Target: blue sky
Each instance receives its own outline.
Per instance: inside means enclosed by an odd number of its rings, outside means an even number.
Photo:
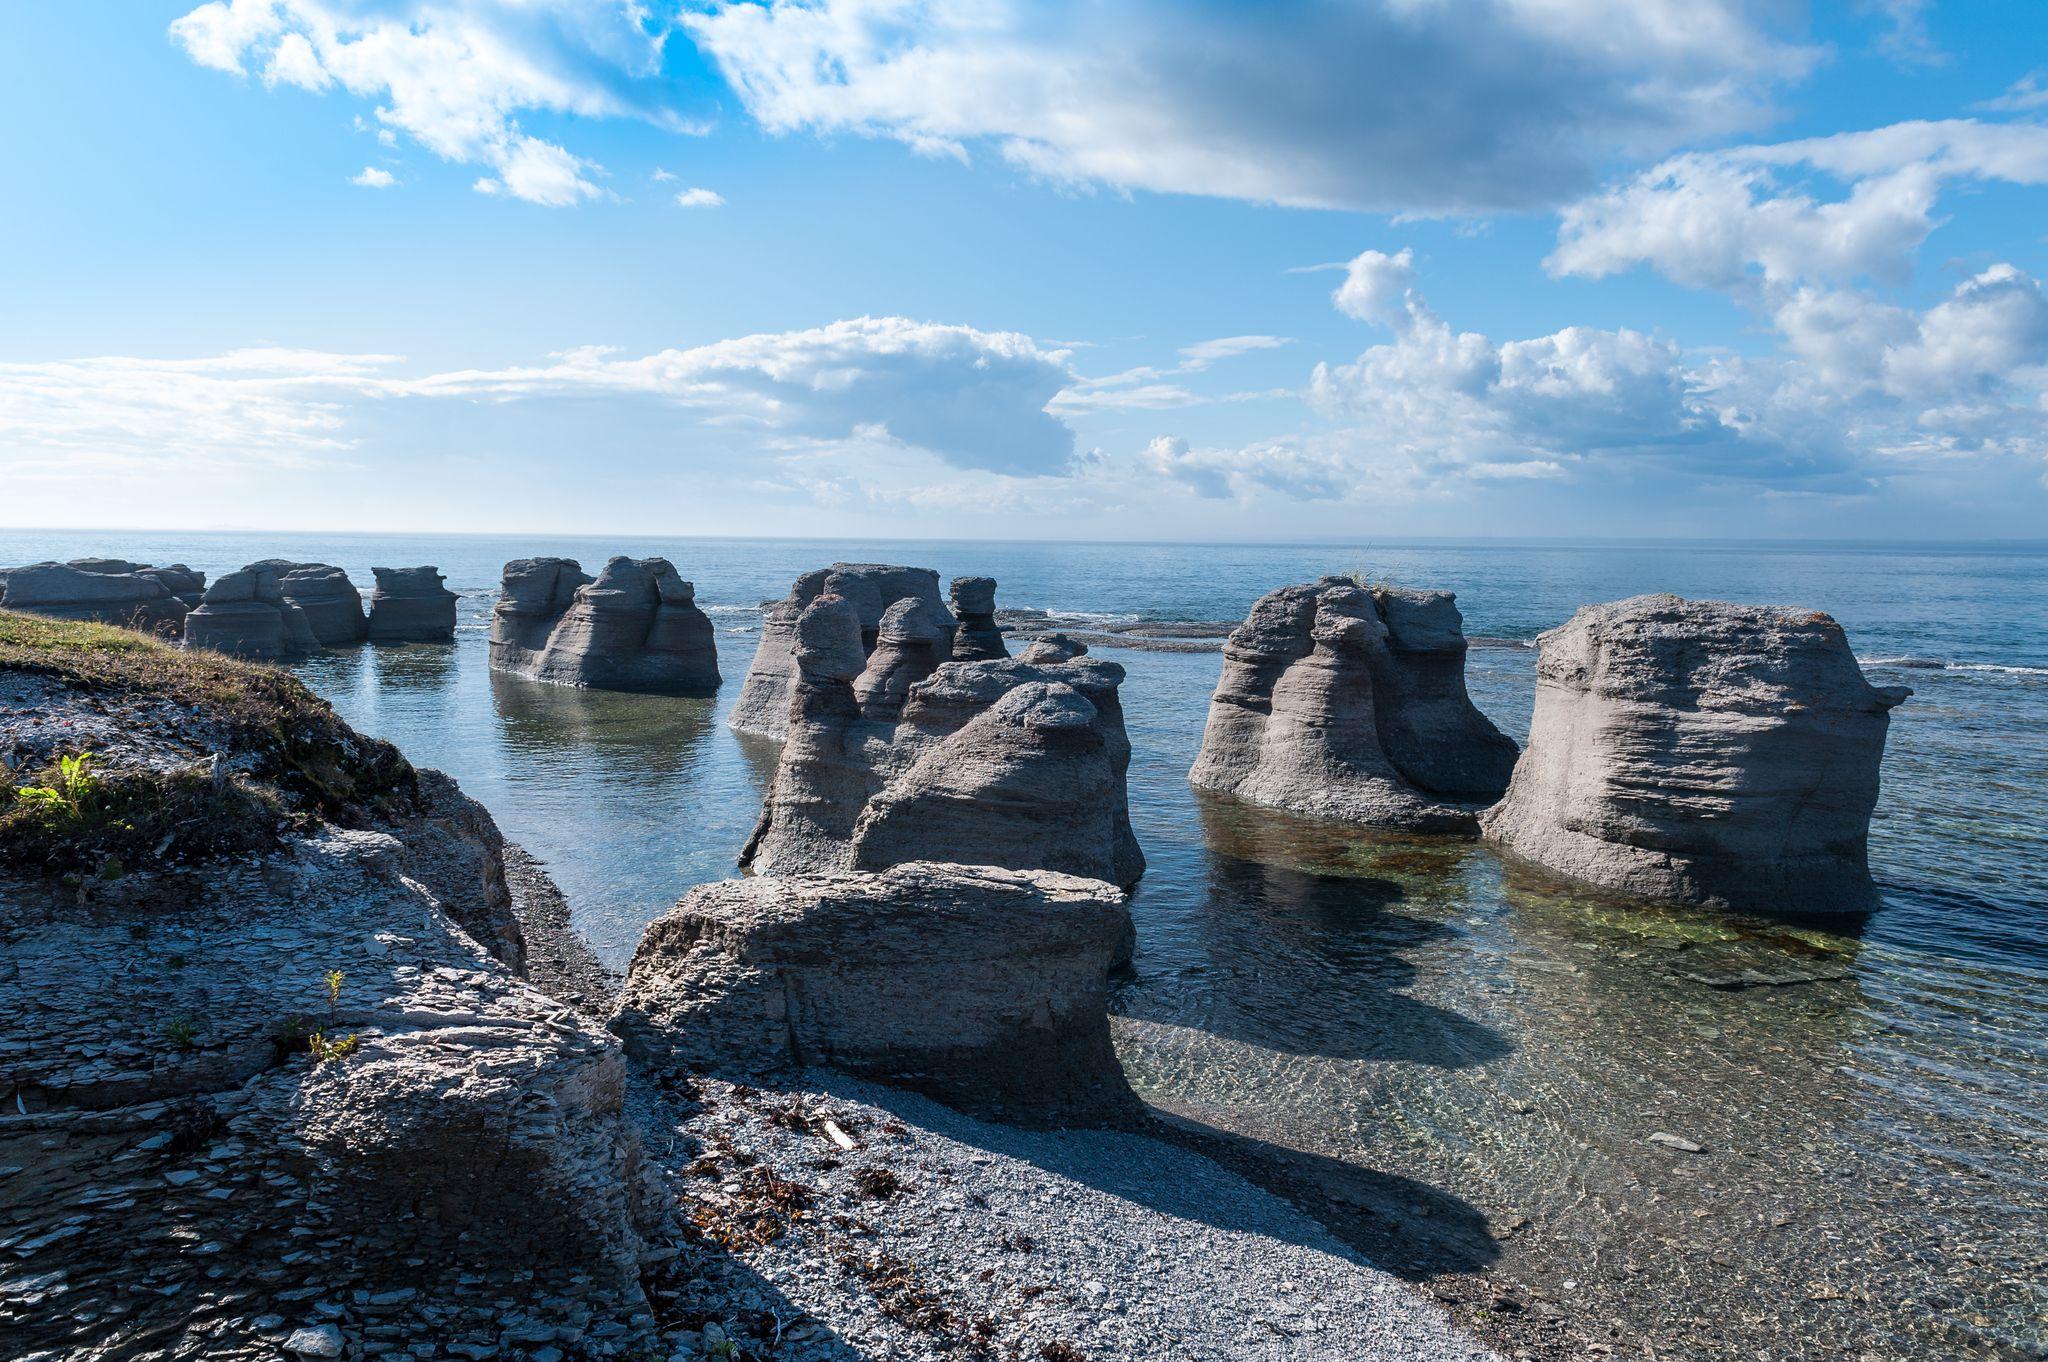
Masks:
[[[2041,536],[2048,510],[2048,5],[1890,1],[1814,7],[1732,0],[1367,0],[1249,5],[824,0],[770,5],[604,0],[135,0],[9,6],[0,51],[0,178],[12,191],[0,224],[0,524],[662,533],[1245,539],[1474,535]]]

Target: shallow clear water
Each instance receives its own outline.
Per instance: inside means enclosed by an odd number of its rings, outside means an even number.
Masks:
[[[1199,799],[1186,783],[1219,657],[1098,649],[1126,667],[1133,815],[1151,867],[1133,902],[1141,952],[1116,1001],[1118,1044],[1134,1084],[1156,1104],[1234,1136],[1306,1152],[1328,1192],[1384,1222],[1393,1264],[1420,1278],[1490,1264],[1580,1320],[1614,1321],[1617,1356],[2043,1357],[2048,1332],[2048,763],[2048,548],[1800,548],[1748,545],[1382,545],[1366,548],[105,534],[0,535],[0,562],[106,553],[222,571],[266,555],[336,562],[367,586],[370,564],[439,563],[464,599],[457,643],[326,654],[300,670],[353,723],[452,773],[555,873],[599,953],[623,964],[642,926],[691,884],[730,874],[775,757],[772,745],[738,739],[722,722],[757,640],[758,608],[802,570],[842,557],[997,576],[1000,604],[1163,618],[1235,618],[1270,587],[1352,567],[1458,592],[1469,636],[1525,640],[1585,603],[1650,591],[1825,608],[1842,620],[1874,680],[1918,691],[1894,716],[1871,855],[1886,903],[1868,922],[1811,927],[1688,913],[1586,893],[1507,866],[1475,843],[1366,837]],[[716,620],[726,684],[715,702],[568,692],[489,674],[483,640],[499,567],[507,557],[564,552],[592,567],[611,551],[671,556]],[[1534,653],[1507,641],[1475,647],[1468,666],[1474,698],[1512,735],[1526,732]],[[1729,990],[1743,970],[1804,982]],[[1689,1155],[1647,1141],[1659,1131],[1705,1146]]]

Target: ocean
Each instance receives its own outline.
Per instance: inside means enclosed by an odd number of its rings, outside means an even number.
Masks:
[[[1134,824],[1151,866],[1132,902],[1140,953],[1114,998],[1116,1043],[1132,1083],[1151,1104],[1243,1153],[1305,1171],[1376,1259],[1437,1290],[1480,1274],[1512,1286],[1517,1308],[1596,1324],[1622,1357],[2043,1357],[2048,1351],[2048,586],[2048,545],[1493,542],[1267,546],[0,531],[0,563],[102,554],[223,572],[264,556],[337,563],[367,588],[372,565],[438,564],[462,599],[455,643],[327,652],[297,670],[351,722],[454,776],[551,870],[600,956],[623,966],[642,928],[693,884],[730,875],[774,764],[774,745],[737,737],[723,723],[758,638],[760,609],[801,571],[837,560],[897,562],[998,578],[998,603],[1117,620],[1235,619],[1270,588],[1342,570],[1459,593],[1474,700],[1519,741],[1529,724],[1535,635],[1585,604],[1649,591],[1822,609],[1840,619],[1873,681],[1915,688],[1893,718],[1870,854],[1884,906],[1867,920],[1814,925],[1688,912],[1588,892],[1506,866],[1478,843],[1361,835],[1202,800],[1187,786],[1220,656],[1096,648],[1125,667]],[[714,701],[583,693],[490,674],[484,642],[500,567],[508,558],[561,553],[593,569],[612,553],[669,556],[715,621],[725,684]],[[1649,1140],[1656,1133],[1699,1144],[1697,1155]],[[1728,988],[1742,974],[1796,982]]]

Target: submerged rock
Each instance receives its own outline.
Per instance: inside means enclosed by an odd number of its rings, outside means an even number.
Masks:
[[[953,656],[957,660],[969,661],[1002,658],[1009,656],[1003,633],[995,621],[996,579],[983,576],[954,577],[950,586],[950,605],[960,624],[955,638]]]
[[[362,594],[342,568],[327,564],[271,559],[250,566],[276,572],[282,596],[302,611],[321,645],[338,647],[363,643],[368,629]]]
[[[923,605],[926,619],[943,635],[938,654],[941,661],[952,658],[957,622],[940,599],[936,571],[889,565],[836,563],[830,568],[810,571],[797,578],[788,596],[768,608],[764,616],[760,642],[728,721],[733,729],[779,739],[785,736],[791,696],[796,684],[795,639],[797,622],[806,608],[822,596],[833,595],[845,601],[854,613],[864,654],[878,646],[883,619],[892,605],[910,599]]]
[[[85,559],[65,564],[46,562],[8,569],[0,577],[0,608],[64,619],[107,623],[176,637],[181,631],[190,605],[173,590],[172,583],[182,586],[203,578],[180,565],[167,569],[156,569],[119,560]]]
[[[668,559],[613,557],[593,582],[574,560],[555,558],[515,560],[505,567],[490,639],[491,668],[551,684],[597,689],[694,696],[714,694],[720,682],[713,625],[695,603],[693,583],[682,580]]]
[[[186,617],[185,644],[245,659],[274,662],[306,656],[318,650],[322,645],[304,611],[283,596],[280,574],[272,567],[260,563],[220,576],[205,592],[199,606]]]
[[[374,642],[443,641],[454,638],[457,596],[445,588],[443,575],[433,565],[408,568],[372,568],[376,583],[369,601],[367,638]]]
[[[913,1088],[974,1111],[995,1108],[1012,1119],[1057,1123],[1124,1117],[1139,1110],[1110,1046],[1105,975],[1113,950],[1129,929],[1123,895],[1104,883],[1059,874],[916,862],[880,872],[754,878],[699,886],[645,932],[630,966],[612,1023],[632,1056],[653,1066],[761,1073],[816,1064]]]
[[[1839,624],[1822,612],[1646,596],[1580,609],[1569,622],[1540,636],[1535,709],[1529,741],[1505,798],[1482,819],[1487,836],[1518,856],[1584,881],[1650,897],[1728,909],[1781,912],[1862,912],[1878,903],[1867,862],[1867,826],[1876,801],[1889,711],[1912,693],[1905,687],[1875,687],[1864,678]]]
[[[805,609],[794,630],[798,676],[787,723],[788,734],[762,816],[741,855],[741,866],[758,874],[810,873],[932,860],[1059,871],[1130,887],[1142,875],[1145,861],[1130,827],[1126,776],[1131,755],[1118,695],[1124,669],[1094,659],[953,661],[919,674],[932,655],[933,629],[921,623],[922,602],[899,602],[873,655],[863,658],[858,616],[849,602],[827,594]]]
[[[1453,593],[1358,586],[1346,578],[1326,577],[1313,584],[1286,587],[1262,597],[1231,637],[1191,782],[1197,786],[1313,818],[1428,832],[1471,831],[1479,808],[1505,791],[1518,749],[1469,700],[1462,675],[1466,645]]]

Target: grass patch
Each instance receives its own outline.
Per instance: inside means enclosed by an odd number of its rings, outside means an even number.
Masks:
[[[158,863],[187,863],[274,846],[289,814],[274,798],[231,781],[217,782],[204,773],[142,771],[95,775],[91,787],[66,802],[24,796],[24,790],[47,789],[61,768],[53,764],[22,789],[0,791],[0,864],[55,874],[87,874],[113,879],[133,868]]]

